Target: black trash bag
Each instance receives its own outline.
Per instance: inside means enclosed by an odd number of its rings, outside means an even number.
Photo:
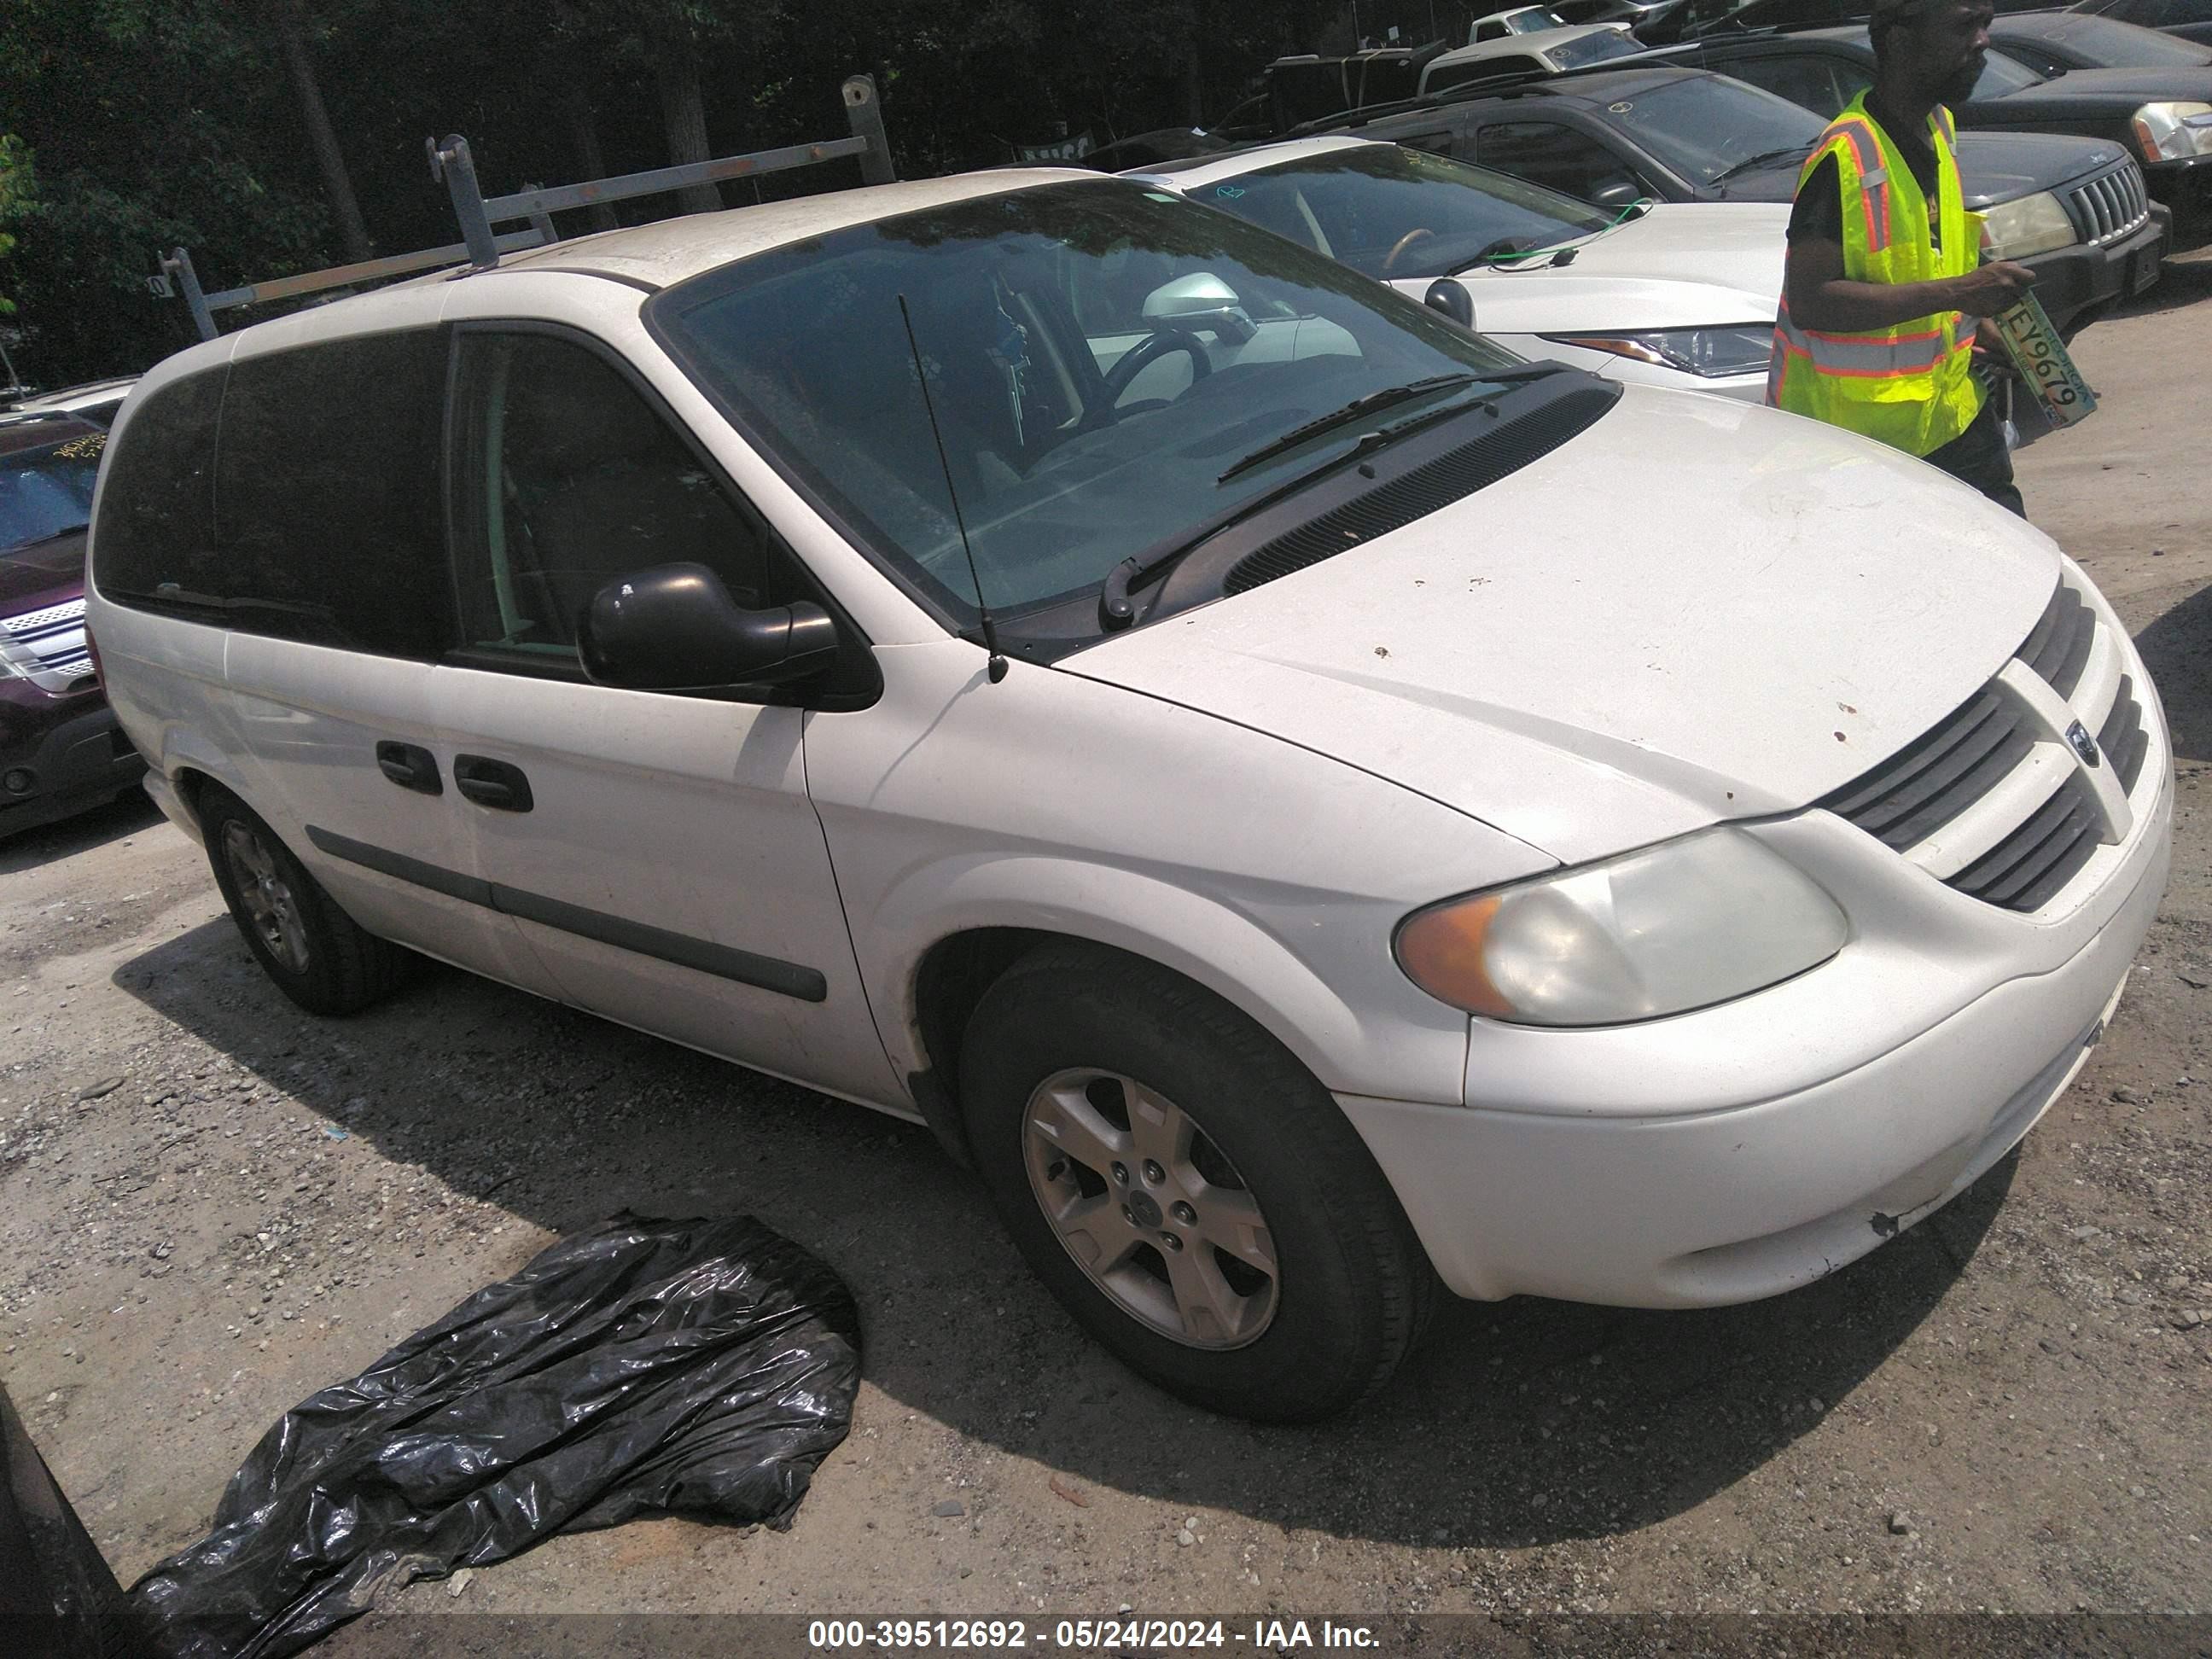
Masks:
[[[860,1367],[858,1313],[843,1282],[811,1255],[750,1218],[653,1220],[623,1213],[550,1246],[514,1278],[480,1291],[353,1378],[303,1401],[267,1432],[225,1491],[208,1538],[160,1564],[131,1590],[171,1659],[268,1659],[295,1653],[369,1607],[381,1589],[507,1559],[558,1531],[610,1527],[647,1511],[787,1528],[819,1462],[847,1436]]]

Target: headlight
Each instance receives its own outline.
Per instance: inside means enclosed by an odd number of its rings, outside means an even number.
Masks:
[[[1670,368],[1705,378],[1717,378],[1765,372],[1770,359],[1774,327],[1769,321],[1707,327],[1656,330],[1602,335],[1544,335],[1542,338]]]
[[[2180,160],[2212,153],[2212,104],[2192,102],[2158,102],[2141,106],[2133,116],[2133,129],[2148,157],[2154,160]]]
[[[1990,259],[2017,259],[2069,245],[2078,240],[2078,234],[2063,204],[2052,192],[2039,191],[1990,207],[1984,216],[1986,239],[1985,255]]]
[[[1724,826],[1582,868],[1433,906],[1404,921],[1394,945],[1401,968],[1425,991],[1453,1006],[1507,1022],[1552,1026],[1591,1026],[1638,1021],[1712,1005],[1771,985],[1827,960],[1845,943],[1849,926],[1834,900],[1799,871],[1747,833]]]

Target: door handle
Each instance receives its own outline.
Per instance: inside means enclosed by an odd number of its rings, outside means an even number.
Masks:
[[[459,753],[453,757],[453,772],[456,786],[463,796],[488,808],[516,812],[530,811],[535,803],[527,778],[520,769],[510,763],[477,756]]]
[[[443,793],[443,786],[434,757],[428,750],[416,745],[385,739],[375,744],[375,759],[380,769],[391,781],[404,788],[434,796]]]

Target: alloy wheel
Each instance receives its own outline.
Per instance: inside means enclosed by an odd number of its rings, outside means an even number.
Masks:
[[[1127,1314],[1180,1343],[1202,1349],[1236,1349],[1259,1339],[1275,1316],[1280,1283],[1273,1243],[1257,1201],[1233,1166],[1190,1114],[1137,1080],[1115,1073],[1082,1067],[1054,1073],[1036,1087],[1025,1108],[1023,1124],[1024,1164],[1033,1194],[1061,1243],[1097,1287]]]

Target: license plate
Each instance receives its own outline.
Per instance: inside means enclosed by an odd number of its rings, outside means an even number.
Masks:
[[[2130,297],[2142,294],[2156,283],[2160,277],[2164,246],[2161,241],[2133,255],[2128,291]]]

